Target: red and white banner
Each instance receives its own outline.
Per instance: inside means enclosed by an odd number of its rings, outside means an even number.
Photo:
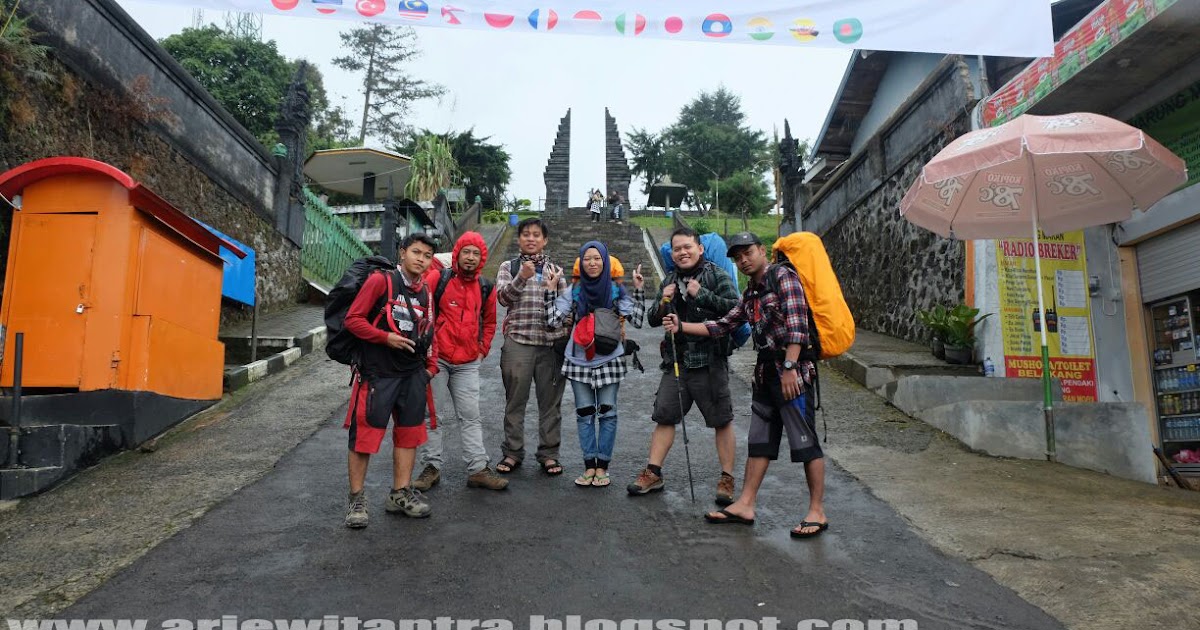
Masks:
[[[159,4],[326,19],[345,19],[416,26],[543,34],[547,36],[588,35],[783,46],[883,50],[1024,57],[1040,57],[1054,54],[1049,0],[780,0],[594,0],[590,2],[557,2],[553,0],[451,0],[443,3],[420,0],[142,0]]]

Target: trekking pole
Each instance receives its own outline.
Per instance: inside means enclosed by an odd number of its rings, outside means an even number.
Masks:
[[[675,333],[669,333],[672,350],[674,373],[677,386],[677,392],[681,414],[681,424],[683,431],[685,454],[685,459],[687,463],[689,486],[692,502],[695,503],[694,483],[690,458],[689,441],[683,409],[682,392],[682,385],[680,375],[677,347],[675,343]]]

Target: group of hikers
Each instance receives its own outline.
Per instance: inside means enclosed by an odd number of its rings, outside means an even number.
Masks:
[[[588,200],[585,206],[590,214],[592,222],[601,222],[602,214],[605,204],[605,198],[599,189],[594,189],[589,192]],[[607,198],[607,204],[610,210],[610,220],[615,222],[621,225],[624,201],[624,197],[616,191],[612,191]]]
[[[760,239],[749,231],[729,237],[727,254],[750,281],[740,297],[728,272],[706,258],[700,235],[688,228],[675,229],[670,238],[671,269],[647,310],[644,278],[639,264],[627,285],[603,243],[592,240],[581,245],[573,273],[558,265],[544,253],[551,234],[543,220],[530,217],[517,225],[519,256],[501,263],[494,285],[481,275],[489,253],[481,235],[470,231],[457,240],[447,269],[434,263],[435,244],[426,234],[411,234],[402,241],[396,267],[368,275],[345,315],[344,328],[361,343],[354,362],[351,399],[345,422],[349,435],[349,497],[345,526],[360,529],[369,523],[364,485],[369,457],[378,452],[391,419],[393,447],[393,485],[385,504],[386,511],[418,518],[432,514],[424,492],[440,482],[444,458],[442,421],[453,419],[459,427],[468,487],[501,490],[526,457],[525,416],[531,388],[536,388],[538,443],[534,456],[542,472],[553,477],[565,472],[560,456],[561,400],[568,381],[571,385],[584,468],[573,484],[589,488],[607,488],[618,422],[618,391],[637,343],[624,337],[625,325],[663,327],[666,333],[660,347],[662,375],[650,417],[654,424],[647,463],[626,489],[634,497],[664,490],[663,466],[684,416],[695,405],[714,434],[720,474],[713,497],[720,509],[703,515],[708,523],[753,525],[758,492],[770,462],[778,458],[783,432],[788,434],[791,461],[804,464],[809,492],[808,510],[790,536],[804,539],[825,532],[823,454],[815,432],[812,389],[815,373],[809,305],[795,269],[771,263]],[[757,352],[743,488],[735,493],[733,415],[729,383],[730,334],[747,323]],[[489,354],[497,322],[497,304],[505,307],[500,365],[506,397],[501,458],[493,469],[484,443],[480,410],[480,364]]]

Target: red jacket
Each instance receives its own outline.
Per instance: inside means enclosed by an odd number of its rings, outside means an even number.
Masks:
[[[483,237],[475,232],[466,232],[458,239],[453,250],[451,268],[454,272],[447,285],[439,304],[435,305],[436,320],[435,333],[438,357],[452,364],[462,364],[484,358],[488,355],[496,327],[496,291],[491,292],[486,304],[481,304],[481,290],[478,271],[468,277],[458,269],[459,250],[468,245],[478,246],[482,253],[479,270],[486,264],[488,252]],[[435,291],[443,269],[431,267],[426,276],[426,282]],[[479,337],[482,320],[482,343]]]

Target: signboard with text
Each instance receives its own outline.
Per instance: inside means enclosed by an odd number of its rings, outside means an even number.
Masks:
[[[1072,232],[1052,237],[1040,236],[1043,299],[1045,303],[1051,376],[1061,382],[1065,402],[1097,401],[1097,383],[1083,232]],[[997,241],[997,262],[999,271],[1000,317],[1004,348],[1003,375],[1009,377],[1042,378],[1041,342],[1033,239],[1004,239]]]

